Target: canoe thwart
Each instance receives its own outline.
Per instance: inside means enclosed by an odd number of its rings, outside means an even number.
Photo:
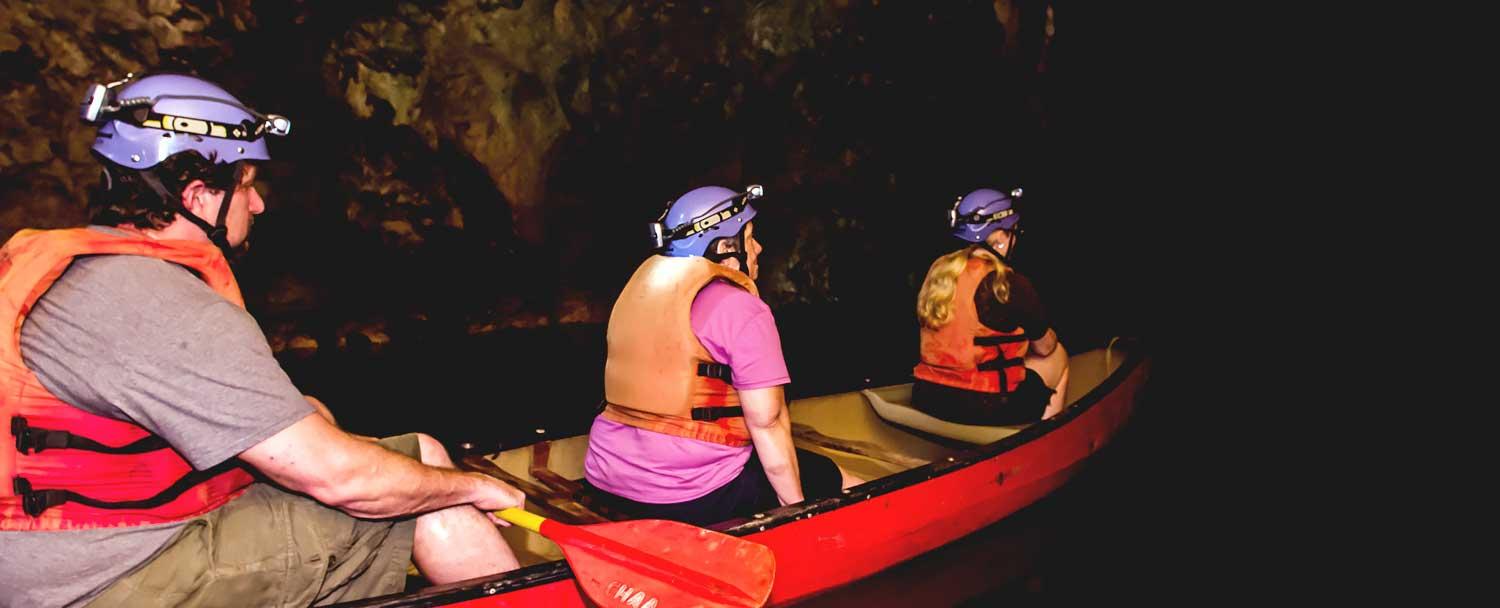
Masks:
[[[795,440],[805,444],[856,455],[896,465],[906,469],[927,465],[928,461],[896,452],[870,442],[836,438],[821,434],[812,427],[793,422],[792,434]]]
[[[515,487],[526,494],[528,504],[540,510],[547,511],[546,515],[561,522],[578,525],[608,522],[614,520],[599,511],[597,504],[584,504],[596,502],[585,499],[581,487],[578,493],[562,491],[546,485],[519,477],[502,469],[481,455],[471,455],[462,459],[460,465],[463,469],[483,473],[501,480]]]

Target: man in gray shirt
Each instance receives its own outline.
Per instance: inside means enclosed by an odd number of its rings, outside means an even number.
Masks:
[[[254,113],[218,86],[189,76],[157,75],[100,88],[98,104],[84,103],[84,118],[105,123],[94,146],[113,186],[90,201],[96,227],[54,231],[22,231],[0,250],[0,320],[12,337],[19,323],[19,350],[0,348],[1,378],[0,410],[16,437],[0,444],[0,471],[19,480],[0,497],[0,606],[163,605],[318,605],[401,591],[409,561],[435,584],[515,569],[516,559],[485,512],[522,505],[524,495],[495,478],[456,470],[439,442],[421,433],[378,441],[342,432],[325,406],[297,391],[275,360],[258,326],[243,308],[221,251],[243,245],[263,202],[254,187],[257,160],[267,160],[264,134],[288,131],[286,119]],[[191,465],[182,479],[91,479],[89,463],[109,463],[96,470],[158,471],[172,461]],[[113,483],[155,483],[160,495],[104,498]],[[144,428],[134,451],[91,436]],[[32,272],[53,259],[61,275]]]

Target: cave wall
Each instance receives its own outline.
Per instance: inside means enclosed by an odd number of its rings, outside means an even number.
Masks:
[[[778,309],[914,291],[931,256],[948,245],[934,225],[954,196],[975,187],[1058,180],[1047,168],[1052,40],[1066,30],[1067,7],[1043,0],[904,2],[871,0],[701,3],[665,1],[432,0],[317,3],[292,0],[7,1],[0,3],[0,112],[7,127],[0,149],[0,240],[22,227],[72,226],[86,221],[81,203],[99,171],[88,153],[93,131],[77,119],[77,102],[88,83],[115,80],[128,72],[191,71],[223,84],[253,107],[293,118],[292,137],[275,141],[260,185],[271,207],[256,224],[251,255],[237,266],[249,301],[279,352],[351,347],[380,348],[397,337],[425,332],[481,334],[502,329],[602,322],[617,291],[646,251],[643,228],[668,200],[695,186],[765,184],[759,233],[767,246],[761,285],[766,300]]]

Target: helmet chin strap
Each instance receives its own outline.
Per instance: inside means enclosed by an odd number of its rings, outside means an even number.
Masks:
[[[1009,246],[1011,250],[1011,256],[999,251],[989,244],[988,239],[980,241],[978,245],[994,255],[1002,261],[1009,264],[1014,256],[1015,248],[1020,236],[1011,231]]]
[[[735,237],[737,244],[737,251],[722,253],[705,253],[703,257],[717,263],[721,262],[726,259],[733,259],[739,261],[740,271],[748,276],[750,271],[748,263],[748,258],[747,249],[744,238],[744,233],[743,231]]]
[[[177,213],[201,229],[213,244],[221,250],[227,259],[232,257],[232,248],[227,239],[227,227],[225,222],[235,187],[227,188],[224,192],[215,223],[210,224],[192,212],[171,196],[154,173],[149,170],[137,171],[142,178],[162,199],[167,208]]]
[[[995,256],[1003,262],[1007,262],[1009,261],[1006,255],[993,248],[988,242],[983,241],[977,244],[977,245]]]

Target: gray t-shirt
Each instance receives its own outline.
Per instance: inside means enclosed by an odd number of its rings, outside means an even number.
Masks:
[[[314,411],[278,364],[256,322],[246,311],[223,299],[185,267],[149,257],[110,255],[78,258],[32,309],[21,331],[22,358],[47,389],[66,402],[95,414],[135,422],[165,439],[197,469],[207,469],[239,454]],[[182,523],[76,531],[0,532],[0,607],[45,608],[80,605],[151,557],[175,536]]]

